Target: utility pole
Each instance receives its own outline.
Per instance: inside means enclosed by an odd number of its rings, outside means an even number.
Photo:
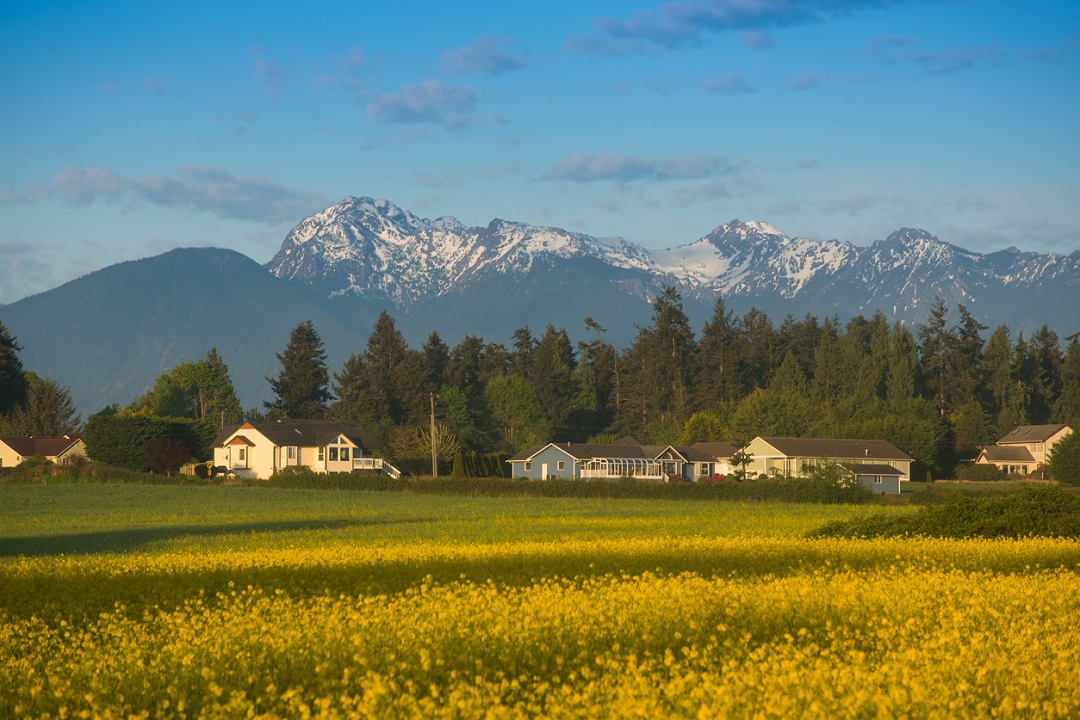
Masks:
[[[435,413],[434,394],[430,392],[431,414],[431,445],[432,467],[432,476],[434,480],[438,477],[437,456],[436,433]]]

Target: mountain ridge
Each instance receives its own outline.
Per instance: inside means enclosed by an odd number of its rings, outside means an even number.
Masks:
[[[242,405],[255,408],[270,396],[267,378],[278,371],[276,359],[295,324],[311,319],[326,344],[329,370],[336,372],[350,354],[362,351],[378,313],[387,309],[411,346],[419,348],[433,329],[451,346],[468,334],[508,345],[517,328],[565,327],[573,339],[588,339],[586,315],[607,328],[604,341],[625,348],[651,320],[651,300],[667,286],[677,287],[696,334],[710,318],[718,296],[739,316],[756,307],[779,324],[785,315],[847,318],[877,312],[910,327],[924,320],[937,296],[952,309],[961,302],[988,328],[1003,324],[1028,334],[1044,322],[1065,337],[1080,330],[1080,250],[1064,257],[1009,248],[984,255],[944,242],[922,229],[902,228],[864,248],[843,241],[790,238],[767,222],[731,220],[691,243],[651,250],[621,238],[599,238],[572,231],[495,218],[485,226],[469,227],[450,215],[428,221],[383,199],[349,198],[302,221],[286,236],[273,259],[263,266],[235,251],[216,248],[183,248],[153,257],[119,263],[0,308],[0,318],[22,346],[23,366],[68,385],[83,416],[111,403],[128,404],[179,362],[201,359],[215,346],[230,368]]]
[[[325,296],[381,298],[407,314],[434,299],[460,293],[472,283],[502,277],[508,282],[521,282],[541,258],[549,271],[584,279],[580,261],[598,261],[616,274],[624,286],[651,288],[671,284],[700,305],[711,306],[719,295],[737,306],[757,305],[782,314],[800,306],[816,314],[850,316],[882,310],[892,318],[911,325],[923,321],[935,296],[951,304],[983,304],[973,312],[991,323],[1007,305],[1026,305],[1014,296],[1016,290],[1035,291],[1044,281],[1080,304],[1080,250],[1068,256],[1010,249],[983,255],[943,241],[923,229],[904,227],[864,248],[845,241],[789,237],[767,222],[731,220],[694,242],[653,250],[620,238],[598,238],[557,228],[494,219],[485,227],[467,227],[451,215],[429,221],[384,200],[352,196],[301,223],[287,237],[267,268],[278,277],[304,282]],[[294,249],[324,245],[337,251],[331,263],[296,261],[302,253]],[[1024,326],[1024,314],[1012,311],[1002,321],[1014,326]]]

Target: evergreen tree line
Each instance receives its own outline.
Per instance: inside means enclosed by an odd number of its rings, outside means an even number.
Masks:
[[[508,346],[470,334],[450,348],[434,329],[419,349],[409,347],[389,313],[380,313],[365,347],[350,357],[338,372],[330,373],[321,339],[310,321],[296,326],[278,359],[282,371],[267,379],[274,398],[262,408],[242,411],[223,359],[211,348],[204,360],[183,363],[161,376],[149,391],[124,408],[110,407],[99,413],[189,418],[217,428],[246,419],[323,418],[361,425],[385,443],[390,458],[422,467],[431,450],[431,412],[436,415],[435,442],[440,456],[513,453],[547,441],[608,442],[627,435],[655,444],[724,440],[742,444],[759,435],[880,438],[891,441],[940,478],[1016,425],[1066,422],[1080,429],[1080,343],[1076,334],[1062,341],[1045,325],[1027,338],[1000,325],[990,333],[960,304],[953,314],[939,298],[925,323],[912,329],[889,323],[881,313],[840,323],[837,318],[784,317],[778,326],[757,308],[738,317],[718,298],[711,318],[696,336],[674,287],[654,298],[652,319],[625,349],[605,340],[605,328],[590,316],[582,319],[588,340],[572,343],[566,329],[550,325],[538,336],[527,326],[515,331]],[[66,387],[22,369],[16,339],[0,323],[0,433],[11,435],[57,435],[78,432],[81,425]]]
[[[583,320],[590,339],[573,345],[565,328],[549,325],[538,338],[528,326],[515,330],[509,346],[469,334],[451,349],[434,330],[419,349],[411,349],[387,312],[380,313],[365,347],[330,376],[321,340],[310,322],[297,326],[279,359],[283,370],[269,381],[275,399],[249,417],[327,418],[361,425],[388,444],[389,455],[400,460],[430,456],[430,415],[434,404],[439,444],[481,453],[511,453],[547,441],[609,442],[626,435],[657,444],[723,440],[743,443],[759,435],[880,438],[892,441],[939,478],[1016,425],[1064,422],[1080,427],[1080,341],[1071,335],[1064,350],[1056,333],[1044,326],[1027,338],[1002,325],[990,333],[960,304],[953,320],[945,303],[938,298],[926,323],[911,329],[888,322],[880,312],[868,319],[859,315],[842,325],[837,318],[785,317],[778,326],[757,308],[737,317],[718,299],[712,316],[696,337],[676,290],[668,287],[654,300],[651,324],[640,328],[632,344],[620,350],[604,340],[605,328],[589,316]]]

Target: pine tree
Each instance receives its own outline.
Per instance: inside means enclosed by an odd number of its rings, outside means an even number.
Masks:
[[[916,345],[913,337],[908,329],[896,322],[890,333],[890,348],[886,378],[886,402],[891,412],[899,412],[917,393],[918,368],[919,362]]]
[[[596,342],[579,343],[579,364],[586,364],[593,369],[594,390],[597,404],[597,416],[593,426],[606,426],[607,421],[600,422],[600,418],[608,418],[617,412],[621,401],[619,354],[612,344],[604,344],[603,333],[607,331],[589,316],[583,320],[587,328],[597,333]]]
[[[27,398],[28,384],[18,353],[22,348],[4,325],[0,322],[0,416],[6,415],[16,408],[24,404]]]
[[[483,339],[475,335],[466,335],[451,352],[447,364],[446,375],[448,383],[462,391],[471,403],[479,397],[482,391],[481,371],[482,367],[482,354],[484,347]]]
[[[528,379],[535,361],[537,342],[527,326],[515,330],[513,337],[513,345],[514,349],[511,354],[510,363],[512,371]]]
[[[422,368],[430,384],[435,387],[440,387],[446,380],[445,376],[449,358],[449,348],[441,338],[438,332],[433,330],[421,348],[422,362]]]
[[[1015,425],[1011,419],[1004,423],[1006,408],[1012,406],[1017,382],[1013,369],[1013,348],[1009,328],[1005,325],[999,325],[991,334],[985,346],[982,373],[983,399],[997,430],[1002,431]]]
[[[950,365],[952,369],[954,389],[954,405],[961,406],[977,399],[984,357],[984,342],[980,333],[988,328],[977,321],[963,304],[958,304],[958,310],[961,320],[953,331],[956,340]]]
[[[548,436],[553,438],[559,435],[565,421],[572,411],[571,402],[574,394],[573,375],[576,364],[573,348],[565,329],[556,329],[549,324],[535,351],[535,361],[531,374],[531,382],[547,427]]]
[[[694,336],[683,308],[681,297],[673,287],[667,287],[655,300],[653,306],[653,324],[649,327],[640,329],[634,344],[626,351],[621,367],[626,368],[625,399],[621,413],[620,426],[623,431],[653,436],[657,440],[677,437],[688,416],[692,376],[692,360],[695,349]]]
[[[284,351],[276,356],[283,368],[276,378],[267,378],[275,397],[275,401],[264,404],[273,417],[296,419],[318,419],[325,415],[328,403],[333,397],[328,389],[329,375],[326,365],[326,355],[322,341],[310,320],[297,325],[291,333],[289,341]]]
[[[1031,336],[1029,343],[1031,358],[1031,398],[1029,407],[1030,421],[1035,424],[1043,424],[1049,422],[1052,409],[1060,394],[1062,386],[1061,371],[1063,360],[1058,337],[1056,333],[1044,324]]]
[[[337,421],[360,425],[372,426],[375,420],[369,412],[372,395],[369,391],[369,379],[363,353],[354,353],[345,361],[340,372],[334,374],[333,393],[337,398],[329,410],[330,417]]]
[[[712,318],[705,323],[697,349],[695,361],[697,372],[695,403],[699,408],[713,408],[738,397],[742,390],[740,375],[739,360],[744,350],[744,343],[732,311],[726,308],[722,296],[717,296]]]
[[[740,365],[741,382],[744,393],[756,387],[762,388],[767,387],[772,371],[779,361],[775,358],[776,346],[775,331],[768,315],[754,306],[741,318],[739,326],[742,343],[742,361]]]
[[[1052,421],[1057,422],[1068,423],[1076,432],[1080,432],[1080,342],[1074,337],[1067,349],[1061,368],[1062,390],[1053,408]]]
[[[951,389],[952,371],[951,362],[955,356],[956,336],[948,327],[946,319],[947,309],[943,300],[937,296],[926,324],[918,325],[919,348],[924,379],[927,387],[937,402],[939,415],[945,416],[952,398],[950,394]]]

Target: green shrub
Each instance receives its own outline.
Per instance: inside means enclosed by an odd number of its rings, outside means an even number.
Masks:
[[[890,537],[908,535],[948,538],[1016,538],[1030,536],[1080,537],[1080,493],[1051,486],[1028,489],[1021,493],[975,497],[952,492],[942,503],[922,507],[916,513],[897,517],[873,516],[831,523],[811,533],[810,537]]]
[[[959,466],[956,473],[956,479],[967,481],[998,481],[1005,478],[1004,473],[995,465],[986,463],[982,464],[969,463]]]

